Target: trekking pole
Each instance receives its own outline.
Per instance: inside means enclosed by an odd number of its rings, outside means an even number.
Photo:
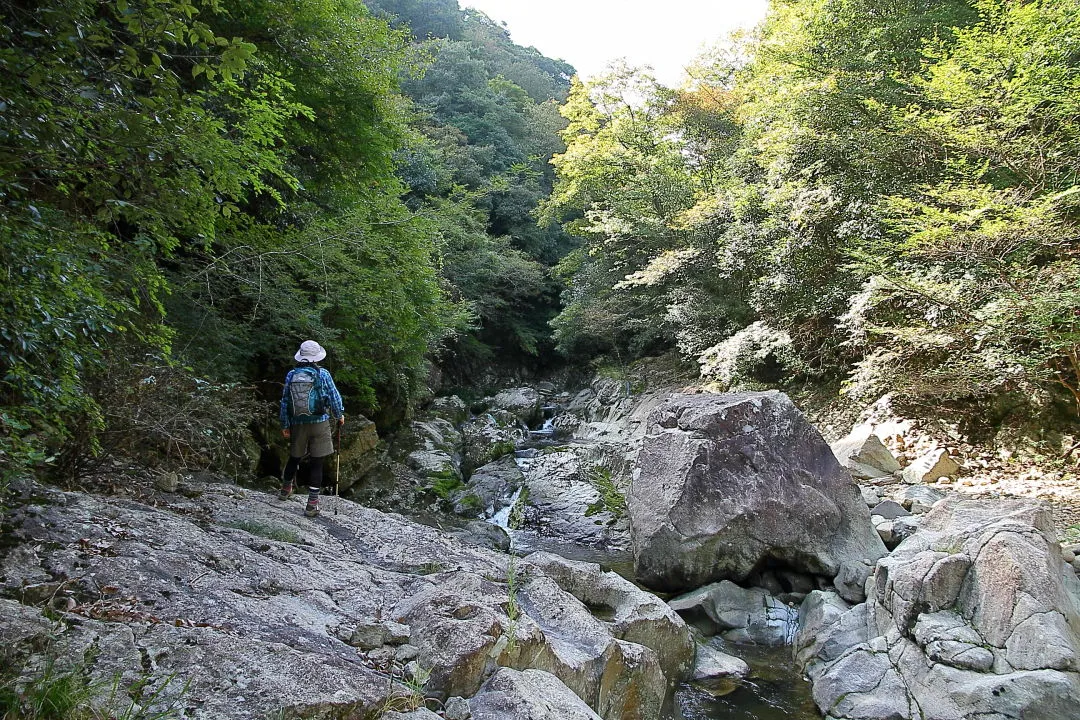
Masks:
[[[337,445],[335,455],[335,475],[334,479],[335,490],[334,494],[336,498],[339,497],[340,469],[341,435],[343,424],[342,422],[338,422],[336,431],[337,441]],[[335,503],[335,515],[337,512],[337,507],[339,503]]]

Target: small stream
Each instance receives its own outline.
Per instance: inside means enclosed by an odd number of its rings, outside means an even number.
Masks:
[[[812,699],[810,683],[794,668],[790,645],[773,646],[731,643],[717,636],[704,641],[720,651],[743,659],[751,667],[751,675],[747,679],[736,681],[724,688],[723,693],[688,683],[680,684],[659,720],[821,720],[821,715]],[[521,557],[537,551],[551,552],[571,560],[598,563],[604,570],[613,571],[635,583],[632,552],[584,546],[540,535],[532,531],[512,529],[511,515],[522,493],[520,487],[488,521],[503,528],[511,538],[513,553]],[[545,412],[546,418],[540,428],[531,431],[522,447],[535,449],[519,454],[518,464],[525,470],[521,458],[556,442],[551,414]],[[793,626],[788,636],[795,634]]]
[[[790,645],[773,646],[734,644],[715,636],[706,642],[727,654],[741,657],[751,668],[751,677],[734,683],[734,688],[722,696],[685,682],[679,686],[660,720],[820,720],[821,716],[812,699],[810,683],[796,671],[793,664]],[[567,543],[526,531],[506,527],[511,508],[521,494],[518,490],[509,505],[489,520],[507,530],[512,540],[512,552],[521,557],[537,551],[551,552],[571,560],[597,563],[605,570],[615,572],[635,583],[633,557],[629,551],[613,551]]]

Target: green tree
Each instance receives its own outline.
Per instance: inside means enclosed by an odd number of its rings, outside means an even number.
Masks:
[[[921,398],[990,398],[1013,390],[1046,401],[1064,387],[1080,409],[1080,268],[1075,257],[1080,237],[1080,188],[1076,159],[1080,154],[1080,54],[1080,24],[1073,3],[1051,1],[1019,4],[985,0],[976,3],[981,22],[956,31],[955,42],[928,45],[929,62],[915,82],[927,101],[898,111],[899,122],[930,151],[916,157],[928,182],[912,185],[889,197],[886,208],[892,231],[885,242],[870,249],[863,260],[875,277],[852,320],[855,328],[867,329],[864,339],[873,352],[861,366],[860,380],[871,387],[881,383],[908,388]]]
[[[251,65],[253,45],[215,34],[206,20],[222,10],[216,0],[100,3],[84,0],[57,0],[34,4],[8,3],[0,36],[0,156],[0,233],[3,237],[3,349],[0,353],[0,393],[3,399],[0,457],[4,474],[17,470],[21,459],[40,459],[47,448],[78,434],[90,439],[101,422],[91,378],[125,357],[168,350],[169,334],[162,326],[162,301],[166,288],[158,262],[184,247],[206,247],[241,204],[263,196],[275,203],[296,182],[278,148],[284,126],[307,109],[287,99],[288,83]]]

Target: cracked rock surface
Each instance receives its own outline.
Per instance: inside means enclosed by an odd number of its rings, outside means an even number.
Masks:
[[[875,561],[887,552],[870,522],[870,514],[859,490],[816,429],[804,417],[785,394],[771,391],[712,395],[672,393],[651,415],[642,449],[638,455],[628,503],[636,575],[645,585],[669,591],[686,591],[720,580],[742,581],[756,569],[769,563],[806,574],[835,578],[844,562]]]
[[[668,683],[657,657],[668,659],[679,628],[652,607],[664,605],[648,594],[614,586],[625,628],[599,620],[536,563],[513,582],[508,556],[476,547],[438,530],[336,498],[324,497],[321,517],[304,518],[302,497],[282,502],[268,494],[225,484],[192,481],[180,487],[180,494],[154,492],[138,499],[62,491],[28,484],[6,517],[0,561],[0,661],[31,676],[51,653],[62,670],[83,664],[92,680],[119,680],[121,689],[142,688],[135,699],[189,718],[370,717],[396,706],[392,696],[410,693],[399,682],[404,661],[431,672],[424,691],[431,696],[472,695],[503,666],[549,672],[559,684],[531,674],[511,685],[546,693],[563,685],[606,720],[643,720],[655,716]],[[643,620],[654,621],[664,632],[636,633]]]
[[[1080,716],[1080,584],[1062,560],[1048,504],[1038,501],[984,501],[950,498],[939,503],[927,514],[919,530],[876,566],[865,603],[850,607],[832,593],[813,593],[802,608],[803,625],[794,647],[796,660],[814,682],[814,699],[826,717],[849,720],[967,720],[1055,720]]]

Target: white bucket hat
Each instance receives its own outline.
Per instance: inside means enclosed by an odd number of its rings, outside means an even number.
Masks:
[[[326,357],[326,350],[317,342],[313,340],[307,340],[302,342],[299,349],[294,357],[297,362],[318,362]]]

